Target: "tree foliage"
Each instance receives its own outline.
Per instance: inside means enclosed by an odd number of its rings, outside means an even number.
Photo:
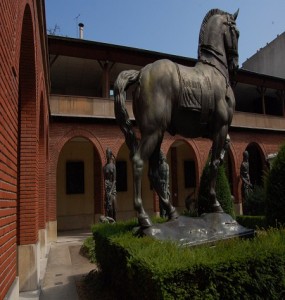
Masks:
[[[265,214],[265,194],[264,187],[262,186],[256,185],[249,193],[245,200],[243,204],[243,212],[245,215],[258,216],[264,216]]]
[[[225,169],[223,164],[221,164],[218,169],[218,172],[216,186],[216,192],[217,198],[223,208],[224,212],[234,217],[233,202],[231,194],[230,187],[226,174]],[[210,170],[209,159],[205,166],[201,177],[198,198],[198,210],[199,214],[212,212],[211,204],[209,200],[210,190]]]
[[[280,149],[277,156],[274,161],[271,169],[268,173],[265,179],[266,206],[266,214],[267,220],[269,224],[274,226],[277,224],[285,224],[285,144],[283,144]]]

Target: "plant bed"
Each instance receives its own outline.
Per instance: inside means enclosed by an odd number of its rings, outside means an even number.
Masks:
[[[178,247],[175,243],[167,241],[163,242],[155,240],[149,237],[137,238],[132,233],[132,229],[138,225],[134,222],[124,223],[113,225],[98,225],[93,227],[97,263],[102,272],[104,283],[112,289],[123,299],[233,299],[237,298],[270,299],[280,299],[285,288],[285,233],[281,230],[273,230],[267,231],[251,240],[242,240],[238,239],[220,242],[213,247],[207,246],[201,246],[192,248]]]

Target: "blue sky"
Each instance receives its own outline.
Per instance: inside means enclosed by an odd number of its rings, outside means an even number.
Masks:
[[[84,23],[84,39],[144,49],[195,58],[197,58],[198,38],[200,28],[203,18],[210,9],[218,8],[233,14],[239,7],[240,11],[237,23],[240,33],[239,47],[240,65],[257,51],[285,31],[285,0],[67,0],[46,0],[46,11],[47,29],[53,31],[58,35],[72,37],[78,37],[78,22]]]

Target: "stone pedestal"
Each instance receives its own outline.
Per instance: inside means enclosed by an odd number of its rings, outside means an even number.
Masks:
[[[171,240],[185,246],[191,246],[214,242],[236,237],[254,237],[254,230],[246,228],[240,225],[229,215],[225,213],[209,213],[203,215],[200,217],[192,217],[180,216],[175,220],[159,224],[156,224],[151,227],[144,229],[143,232],[146,235],[151,236],[159,240]]]

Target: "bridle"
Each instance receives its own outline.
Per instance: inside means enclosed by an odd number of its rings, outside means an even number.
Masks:
[[[230,35],[231,46],[228,46],[227,48],[227,52],[230,57],[230,58],[237,57],[238,57],[238,50],[235,44],[236,44],[236,40],[235,42],[234,37],[239,37],[239,32],[236,26],[236,25],[235,21],[231,20],[229,16],[227,16],[227,22],[223,23],[229,27],[229,31]]]

